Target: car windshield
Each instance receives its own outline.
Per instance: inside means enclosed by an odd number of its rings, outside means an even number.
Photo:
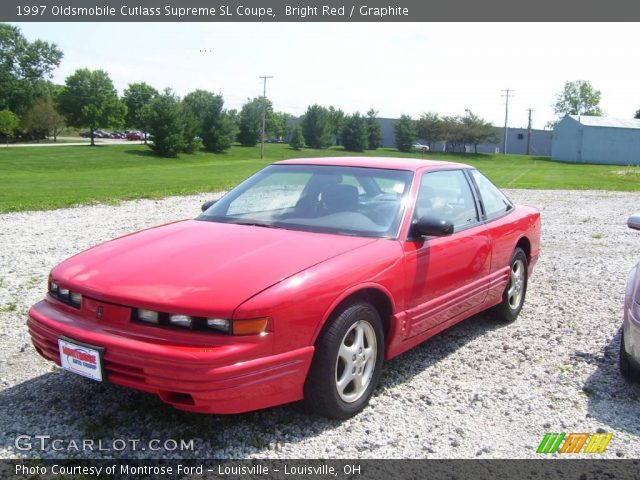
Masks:
[[[403,200],[408,192],[413,175],[411,171],[343,166],[281,164],[268,166],[233,189],[200,215],[197,220],[241,224],[325,233],[386,238],[396,237],[403,209]]]

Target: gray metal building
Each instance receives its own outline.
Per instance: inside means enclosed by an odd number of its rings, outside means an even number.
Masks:
[[[552,130],[541,130],[531,129],[531,135],[530,154],[538,156],[551,156],[551,150]],[[509,128],[507,136],[507,153],[512,154],[527,154],[527,143],[528,129],[524,128]],[[383,137],[382,144],[383,147],[395,147],[395,143],[394,126],[397,119],[383,118],[379,118],[382,128]],[[503,141],[504,129],[501,127],[495,127],[496,131],[496,136],[500,139],[499,143],[482,144],[478,145],[478,153],[503,153]],[[444,142],[432,143],[432,151],[445,151],[446,147]],[[473,145],[469,145],[466,149],[469,153],[474,151]],[[421,142],[426,144],[428,139],[420,139]]]
[[[559,122],[553,131],[552,150],[552,159],[567,162],[626,165],[640,165],[640,119],[625,119],[594,116],[583,116],[569,115]]]
[[[551,156],[551,152],[552,130],[541,130],[531,129],[531,135],[530,154],[538,156]],[[507,151],[510,154],[527,154],[527,142],[528,130],[525,128],[508,128]],[[382,136],[381,147],[395,148],[395,140],[394,125],[399,120],[390,118],[378,118],[382,132]],[[503,153],[503,135],[504,129],[501,127],[495,127],[496,131],[496,135],[500,143],[482,144],[478,145],[478,153]],[[436,142],[432,144],[432,151],[446,151],[446,146],[444,142]],[[300,122],[300,118],[290,118],[288,122],[289,129]],[[471,152],[475,151],[473,145],[466,146],[466,151]],[[417,139],[423,144],[428,143],[426,139]],[[287,135],[284,140],[289,141],[289,135]]]

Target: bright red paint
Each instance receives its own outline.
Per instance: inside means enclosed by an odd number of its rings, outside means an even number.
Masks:
[[[236,413],[300,400],[316,339],[333,310],[346,299],[365,290],[388,302],[390,311],[384,358],[394,357],[457,322],[499,303],[508,280],[510,257],[519,241],[530,245],[529,276],[539,255],[540,219],[537,209],[520,205],[504,217],[448,236],[416,241],[407,239],[415,198],[423,171],[468,167],[462,164],[391,158],[340,158],[286,160],[279,163],[361,166],[412,170],[416,172],[398,239],[393,240],[323,234],[189,220],[158,227],[110,241],[71,258],[54,268],[51,277],[62,286],[85,296],[79,311],[48,296],[30,309],[28,324],[34,345],[43,356],[60,364],[57,340],[60,336],[104,348],[107,381],[159,395],[162,400],[184,410],[214,413]],[[264,335],[232,336],[161,328],[131,323],[131,307],[199,316],[242,319],[270,316],[271,330]],[[102,320],[97,319],[98,308],[102,306]]]

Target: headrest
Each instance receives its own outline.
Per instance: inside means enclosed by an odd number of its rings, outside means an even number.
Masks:
[[[344,184],[332,184],[324,187],[321,192],[321,200],[326,210],[331,213],[343,211],[353,211],[358,209],[358,190],[355,186]]]

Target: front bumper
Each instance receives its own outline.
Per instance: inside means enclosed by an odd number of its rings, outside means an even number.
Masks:
[[[636,365],[640,365],[640,318],[635,318],[633,314],[630,306],[625,306],[623,326],[625,349],[630,358]]]
[[[639,266],[635,266],[629,274],[626,287],[623,320],[624,344],[624,348],[629,357],[629,360],[640,367],[640,318],[634,316],[633,309],[633,304],[639,296],[637,291],[640,291],[640,273]]]
[[[257,410],[302,399],[304,382],[315,350],[310,346],[278,354],[264,355],[264,347],[258,342],[233,343],[207,348],[175,342],[158,341],[138,336],[131,336],[108,325],[103,326],[57,308],[46,301],[41,301],[30,309],[27,325],[35,348],[43,357],[60,365],[58,338],[64,336],[77,341],[104,348],[104,369],[107,381],[116,384],[157,395],[165,402],[181,410],[205,413],[228,414]]]

